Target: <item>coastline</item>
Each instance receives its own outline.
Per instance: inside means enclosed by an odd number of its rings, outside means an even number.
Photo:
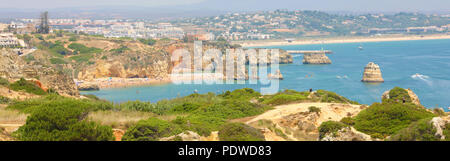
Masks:
[[[74,80],[79,87],[81,84],[94,85],[98,86],[101,91],[101,89],[110,88],[119,88],[136,86],[153,85],[164,84],[168,84],[172,82],[170,79],[159,79],[139,78],[129,78],[109,77],[105,77],[103,78],[99,78],[91,80]]]
[[[360,37],[341,37],[319,38],[312,38],[296,39],[291,42],[288,42],[284,40],[261,40],[239,41],[235,41],[232,43],[241,45],[243,47],[253,47],[276,46],[300,45],[324,44],[328,44],[351,43],[374,42],[400,41],[424,40],[448,39],[450,39],[450,35],[444,34],[437,35],[390,35],[382,36]]]

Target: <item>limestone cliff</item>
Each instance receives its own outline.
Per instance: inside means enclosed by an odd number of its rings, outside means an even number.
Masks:
[[[364,69],[363,78],[362,77],[362,82],[375,83],[380,83],[384,82],[384,79],[382,78],[382,74],[379,66],[376,64],[372,62],[369,62]]]
[[[0,77],[6,78],[12,81],[17,80],[23,78],[30,80],[35,80],[42,84],[42,89],[52,89],[62,95],[78,96],[79,94],[74,82],[72,78],[64,73],[53,68],[37,64],[28,64],[20,57],[14,52],[10,50],[2,49],[0,55]]]
[[[331,60],[324,54],[326,53],[317,53],[311,54],[313,53],[308,53],[303,55],[303,64],[331,64]]]

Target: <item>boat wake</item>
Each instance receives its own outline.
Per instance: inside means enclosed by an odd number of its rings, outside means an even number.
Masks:
[[[431,85],[432,83],[429,79],[430,77],[428,76],[417,73],[411,76],[412,79],[425,81],[428,85]]]
[[[341,79],[348,79],[348,76],[347,75],[341,76],[337,75],[339,76],[336,76],[336,78]]]

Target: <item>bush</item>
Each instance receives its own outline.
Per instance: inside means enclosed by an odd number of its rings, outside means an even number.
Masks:
[[[72,36],[67,40],[74,42],[72,41],[77,41],[77,37],[73,36]]]
[[[97,48],[93,47],[89,48],[91,47],[86,47],[85,45],[77,43],[71,43],[68,47],[76,52],[78,52],[80,54],[98,53],[102,52],[102,49]]]
[[[358,102],[352,101],[348,99],[333,92],[328,91],[324,90],[317,90],[314,94],[315,97],[318,97],[319,101],[322,102],[339,103],[343,103],[358,104]]]
[[[264,136],[259,130],[242,123],[230,123],[223,125],[218,132],[219,138],[222,141],[265,141],[265,137]]]
[[[12,100],[6,97],[2,96],[0,96],[0,104],[7,104],[12,102]]]
[[[406,128],[410,123],[426,118],[434,117],[434,114],[422,108],[411,103],[401,104],[403,103],[374,103],[374,104],[360,112],[355,118],[355,128],[360,131],[371,135],[374,137],[383,138],[393,134],[397,132],[401,129]]]
[[[308,109],[310,113],[314,113],[314,112],[318,114],[320,114],[321,110],[320,108],[314,106],[310,106]]]
[[[67,64],[67,62],[60,58],[51,58],[50,60],[51,64]]]
[[[7,79],[0,77],[0,85],[4,86],[8,86],[9,85],[9,81]]]
[[[404,89],[399,87],[395,87],[389,91],[389,98],[388,100],[384,100],[382,101],[394,102],[398,102],[403,103],[403,101],[408,102],[408,103],[412,102],[410,97],[407,91],[407,90]]]
[[[152,39],[139,39],[140,42],[144,44],[150,45],[154,45],[156,42],[156,40]]]
[[[340,122],[350,126],[353,126],[355,123],[354,119],[350,117],[345,117],[341,119]]]
[[[31,113],[35,110],[45,106],[76,106],[80,108],[83,108],[90,111],[101,110],[109,110],[113,109],[113,104],[109,102],[100,100],[100,101],[91,100],[87,99],[74,99],[61,96],[60,96],[56,94],[49,94],[44,97],[31,99],[23,101],[19,101],[15,102],[6,108],[18,110],[25,113]]]
[[[425,118],[427,119],[422,119],[409,125],[408,127],[401,130],[391,137],[389,140],[394,141],[439,141],[440,139],[435,136],[436,130],[432,125],[430,121],[432,120],[429,118]]]
[[[165,137],[176,135],[182,132],[181,128],[180,128],[175,124],[162,120],[155,118],[151,118],[147,120],[142,120],[140,121],[135,125],[129,128],[122,138],[123,141],[158,141],[160,138]]]
[[[272,97],[266,98],[262,101],[263,104],[272,105],[279,105],[291,103],[300,101],[304,100],[308,100],[306,99],[308,98],[302,95],[293,95],[281,94],[277,94]]]
[[[318,128],[319,134],[319,139],[322,139],[327,134],[332,133],[333,135],[333,137],[336,133],[338,131],[343,128],[347,127],[349,126],[345,124],[340,122],[332,121],[325,121],[327,122],[323,122]]]
[[[111,127],[104,126],[84,120],[88,112],[89,105],[80,101],[65,98],[57,101],[45,102],[35,106],[31,112],[31,114],[27,119],[26,124],[20,127],[14,134],[17,139],[25,141],[106,141],[114,139]]]
[[[28,93],[30,93],[38,95],[43,95],[47,94],[46,92],[34,83],[29,81],[27,81],[23,78],[19,79],[21,80],[15,82],[11,84],[10,83],[10,88],[13,90],[17,91],[21,91],[22,90]]]

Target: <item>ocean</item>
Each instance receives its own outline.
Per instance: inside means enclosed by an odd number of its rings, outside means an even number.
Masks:
[[[284,64],[279,67],[284,79],[279,82],[279,90],[288,89],[292,89],[300,91],[322,89],[332,91],[338,94],[360,103],[369,105],[375,102],[380,102],[382,93],[396,86],[404,88],[410,88],[417,94],[422,104],[428,108],[441,107],[448,111],[450,104],[450,39],[442,40],[425,40],[357,43],[326,44],[306,45],[274,46],[264,47],[267,48],[279,48],[287,50],[317,50],[324,49],[333,51],[333,54],[326,54],[331,60],[333,64],[325,65],[308,65],[302,64],[303,55],[299,54],[294,56],[294,62],[291,64]],[[103,89],[99,91],[85,91],[80,94],[92,94],[96,95],[100,98],[112,101],[117,103],[132,100],[150,101],[155,102],[164,99],[169,99],[184,96],[191,94],[195,91],[199,93],[206,93],[210,92],[221,93],[227,90],[231,90],[248,87],[259,91],[265,85],[245,83],[247,84],[184,84],[178,85],[174,84],[154,85],[120,88]],[[377,84],[370,84],[361,82],[363,72],[364,68],[369,62],[373,62],[379,65],[385,82]],[[363,51],[357,48],[362,45]]]

